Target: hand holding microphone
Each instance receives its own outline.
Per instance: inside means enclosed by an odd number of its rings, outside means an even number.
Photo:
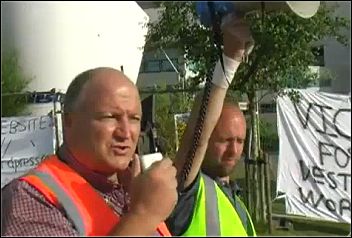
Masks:
[[[170,159],[166,158],[161,160],[151,163],[150,167],[146,169],[136,177],[134,179],[130,190],[131,196],[131,203],[130,212],[141,216],[142,217],[146,217],[156,224],[158,224],[166,219],[171,213],[177,201],[178,196],[177,191],[176,169]]]

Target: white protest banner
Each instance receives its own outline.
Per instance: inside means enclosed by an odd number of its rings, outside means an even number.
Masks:
[[[5,186],[8,183],[15,178],[20,176],[38,164],[45,155],[54,153],[54,126],[52,118],[46,115],[45,116],[33,117],[13,117],[1,118],[2,129],[1,130],[1,187]]]
[[[298,90],[301,96],[300,103],[294,104],[287,96],[278,98],[277,105],[278,130],[280,141],[279,159],[277,185],[277,192],[285,192],[286,204],[286,213],[311,217],[326,220],[351,223],[351,106],[350,97],[342,95],[331,94],[305,89],[307,90]]]

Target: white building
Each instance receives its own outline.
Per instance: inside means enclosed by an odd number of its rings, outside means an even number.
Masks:
[[[185,73],[185,66],[183,54],[175,49],[158,49],[158,50],[150,52],[145,51],[143,57],[140,70],[137,81],[137,86],[140,88],[153,88],[156,86],[161,86],[174,85],[180,83],[182,79],[181,75]],[[162,9],[158,8],[158,2],[137,2],[144,10],[148,15],[151,22],[156,22],[162,12]]]
[[[88,69],[97,67],[106,66],[124,70],[124,73],[136,82],[140,66],[147,29],[143,25],[149,21],[148,16],[136,2],[132,1],[119,2],[115,1],[111,2],[104,1],[82,2],[69,1],[65,2],[42,2],[26,1],[16,2],[1,2],[1,34],[2,51],[14,49],[18,51],[20,62],[25,74],[34,78],[29,86],[29,91],[48,91],[54,88],[60,91],[66,91],[68,85],[75,76]]]
[[[123,69],[124,73],[136,84],[141,62],[147,29],[145,25],[149,20],[148,16],[136,2],[132,1],[119,2],[115,1],[111,2],[98,1],[92,2],[36,2],[32,1],[8,2],[1,2],[1,45],[2,53],[14,50],[18,53],[19,63],[25,75],[33,79],[28,86],[28,92],[42,92],[36,95],[36,102],[29,105],[25,114],[35,116],[45,115],[54,110],[54,105],[52,101],[53,96],[49,91],[54,88],[56,92],[65,93],[71,81],[80,73],[91,68],[102,67],[112,67],[118,69]],[[57,133],[59,142],[62,142],[61,117],[57,116]],[[57,109],[60,110],[58,103],[56,103]]]
[[[331,81],[330,88],[328,91],[335,93],[348,94],[351,92],[351,33],[351,29],[342,32],[348,37],[349,43],[347,47],[343,46],[334,39],[328,39],[321,44],[324,46],[324,57],[325,67],[331,71],[333,77]],[[328,5],[333,5],[337,4],[338,6],[334,15],[346,17],[351,22],[351,1],[338,1],[336,2],[327,2]],[[329,86],[329,82],[327,82],[327,86]]]
[[[136,83],[141,62],[147,29],[145,25],[149,20],[148,16],[135,1],[115,2],[94,1],[90,2],[38,2],[30,1],[12,2],[1,2],[1,43],[2,52],[17,50],[20,66],[27,77],[33,78],[28,87],[29,92],[47,92],[54,88],[58,92],[65,93],[70,82],[80,73],[91,68],[102,67],[111,67],[122,70],[131,80]],[[33,115],[46,114],[53,109],[53,103],[37,103],[30,105],[28,113]]]

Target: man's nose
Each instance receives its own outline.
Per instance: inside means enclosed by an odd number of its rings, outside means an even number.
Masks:
[[[236,141],[234,140],[235,141],[231,141],[229,147],[229,151],[232,155],[236,155],[238,150],[238,147]]]
[[[121,120],[119,120],[114,132],[114,136],[121,139],[129,139],[131,135],[131,126],[129,120],[126,118],[121,118]]]

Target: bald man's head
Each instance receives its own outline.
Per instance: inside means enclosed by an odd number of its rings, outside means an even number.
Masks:
[[[140,132],[141,113],[141,104],[138,91],[135,85],[124,74],[117,70],[110,68],[98,68],[83,72],[74,79],[67,91],[65,102],[64,133],[64,144],[70,151],[76,159],[91,170],[106,174],[112,174],[116,172],[125,170],[130,162],[136,149]]]
[[[69,86],[65,95],[64,100],[64,112],[66,113],[73,112],[76,108],[77,102],[81,97],[82,93],[89,83],[94,83],[95,85],[100,84],[103,86],[110,80],[118,80],[122,84],[127,84],[134,88],[138,91],[133,83],[128,77],[118,70],[108,67],[98,67],[100,68],[91,69],[83,72],[76,76]]]
[[[236,103],[231,100],[227,99],[224,103],[220,117],[215,127],[209,140],[207,151],[202,166],[202,170],[207,174],[213,178],[227,178],[233,171],[240,158],[243,151],[243,148],[246,135],[246,123],[245,118],[237,103]]]

